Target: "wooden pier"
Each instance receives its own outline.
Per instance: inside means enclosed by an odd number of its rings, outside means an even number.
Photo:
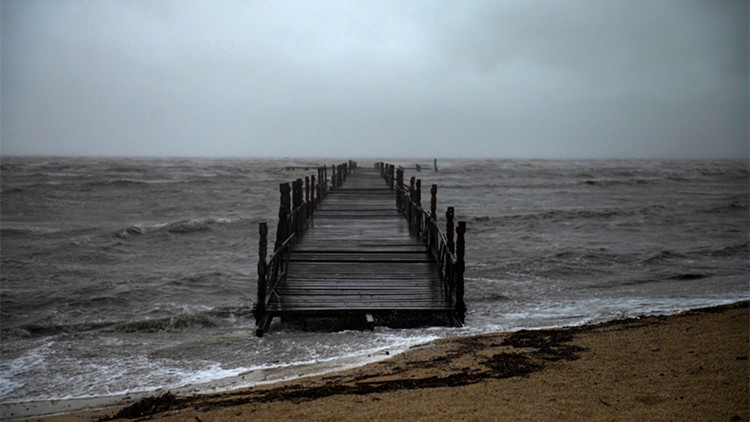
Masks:
[[[408,187],[403,183],[404,169],[378,162],[374,168],[360,168],[352,161],[332,167],[330,180],[327,167],[320,167],[315,175],[280,185],[281,199],[274,254],[266,261],[268,228],[264,221],[259,226],[258,300],[255,306],[256,334],[260,336],[267,332],[274,317],[305,323],[325,321],[334,325],[369,327],[384,325],[397,327],[423,325],[463,325],[465,311],[463,296],[464,248],[465,223],[460,222],[454,230],[453,207],[446,210],[445,231],[438,229],[436,210],[436,186],[432,185],[429,211],[422,208],[421,201],[421,181],[412,177]]]

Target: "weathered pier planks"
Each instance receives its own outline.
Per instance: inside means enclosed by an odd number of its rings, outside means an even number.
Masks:
[[[403,169],[399,169],[398,180],[394,177],[395,166],[379,163],[372,169],[358,169],[355,162],[332,167],[330,188],[326,168],[318,169],[318,177],[306,182],[303,190],[301,178],[291,185],[280,185],[281,201],[275,251],[269,262],[265,261],[267,226],[261,222],[258,273],[258,301],[254,308],[258,337],[266,333],[274,316],[286,320],[306,321],[317,318],[334,318],[361,321],[363,325],[372,326],[376,324],[403,326],[419,324],[462,325],[464,317],[463,282],[463,223],[459,223],[459,241],[453,245],[453,220],[451,207],[445,235],[437,228],[434,196],[437,188],[432,189],[431,212],[421,209],[419,182],[408,188],[403,185]],[[289,189],[294,191],[290,206]]]

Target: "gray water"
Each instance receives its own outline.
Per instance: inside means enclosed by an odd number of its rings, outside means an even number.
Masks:
[[[423,185],[438,184],[438,207],[455,206],[458,219],[467,221],[466,326],[461,328],[377,329],[373,332],[305,332],[276,324],[264,339],[254,337],[251,311],[255,295],[258,221],[266,220],[275,226],[279,184],[314,172],[282,170],[285,166],[331,164],[336,160],[29,158],[2,157],[0,211],[0,335],[0,395],[2,403],[108,395],[181,386],[269,368],[396,350],[436,338],[493,331],[581,324],[644,314],[667,313],[750,298],[748,247],[748,166],[743,161],[596,161],[448,160],[439,162],[440,171],[406,172],[422,179]]]

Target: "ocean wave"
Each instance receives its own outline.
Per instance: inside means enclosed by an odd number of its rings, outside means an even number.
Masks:
[[[219,307],[203,310],[184,310],[176,314],[167,317],[125,322],[120,322],[109,325],[102,330],[106,332],[132,333],[137,332],[144,332],[148,333],[159,332],[181,332],[196,329],[216,327],[227,321],[233,322],[239,319],[242,320],[252,318],[252,311],[251,307]]]
[[[107,328],[103,331],[110,332],[130,333],[137,332],[148,332],[146,333],[159,332],[185,331],[194,328],[205,328],[218,326],[220,324],[215,317],[205,312],[191,312],[187,311],[170,317],[129,322],[119,323]]]
[[[180,220],[175,222],[146,226],[137,224],[121,228],[111,233],[111,235],[117,238],[124,239],[130,238],[134,236],[140,236],[160,232],[167,232],[173,234],[188,234],[212,230],[214,227],[255,221],[245,217],[225,218],[209,218],[188,219]]]
[[[91,181],[82,185],[85,187],[115,187],[120,186],[124,187],[133,186],[144,186],[150,184],[145,181],[136,180],[132,179],[107,179],[109,180],[103,180]]]
[[[7,195],[15,193],[21,193],[25,192],[25,187],[19,186],[13,186],[15,187],[11,187],[3,188],[0,192],[1,195]]]
[[[22,338],[29,338],[46,337],[66,333],[73,333],[91,331],[102,329],[111,326],[113,322],[95,322],[91,323],[69,324],[39,324],[37,323],[27,324],[15,327],[0,329],[0,337],[3,341]]]
[[[491,227],[497,224],[501,225],[522,222],[533,222],[546,220],[555,221],[562,221],[583,220],[587,221],[608,220],[637,216],[649,216],[662,214],[671,211],[668,207],[661,205],[652,205],[643,207],[631,208],[594,208],[572,209],[553,209],[545,211],[504,215],[494,216],[473,216],[466,219],[473,231],[476,225],[482,226],[487,225]]]
[[[725,204],[717,207],[713,207],[704,211],[705,213],[710,214],[725,214],[734,212],[739,211],[748,210],[750,203],[747,196],[734,196],[736,197],[729,198]]]
[[[129,238],[134,235],[143,235],[147,232],[143,227],[139,226],[129,226],[122,229],[112,234],[116,237],[123,239]]]
[[[683,259],[687,257],[682,254],[672,251],[664,249],[661,249],[656,252],[643,259],[642,262],[646,264],[659,264],[669,262],[678,259]]]
[[[34,231],[29,229],[13,228],[2,228],[0,231],[0,236],[6,239],[11,236],[23,236],[27,235],[34,234]]]
[[[690,272],[668,271],[670,272],[665,272],[644,278],[640,278],[617,282],[616,285],[621,286],[636,286],[646,284],[659,283],[667,281],[681,281],[688,282],[712,277],[714,274],[702,272]],[[602,287],[609,288],[613,286],[610,284],[606,285],[598,285],[592,287]]]
[[[188,219],[172,223],[165,227],[165,230],[170,233],[181,234],[186,234],[200,232],[210,230],[212,225],[216,224],[216,220],[212,219],[199,219],[201,220]]]
[[[249,320],[253,318],[251,307],[219,307],[205,310],[184,310],[171,316],[132,321],[98,321],[82,323],[64,324],[47,324],[33,323],[0,329],[0,339],[5,340],[47,337],[62,334],[68,334],[88,332],[127,333],[182,332],[194,329],[215,327],[221,325],[222,321],[231,323],[238,320]]]
[[[637,178],[623,179],[588,179],[580,183],[583,184],[592,186],[607,187],[619,185],[632,186],[656,184],[663,182],[664,178],[652,177],[635,177]]]
[[[722,248],[703,252],[703,254],[714,257],[729,257],[741,255],[747,257],[750,252],[750,242],[743,242],[745,243],[740,243],[726,246]]]

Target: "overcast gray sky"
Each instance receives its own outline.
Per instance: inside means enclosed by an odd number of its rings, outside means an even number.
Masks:
[[[2,0],[2,154],[173,156],[337,156],[540,158],[715,158],[748,158],[748,2],[727,0],[391,1],[124,1]]]

